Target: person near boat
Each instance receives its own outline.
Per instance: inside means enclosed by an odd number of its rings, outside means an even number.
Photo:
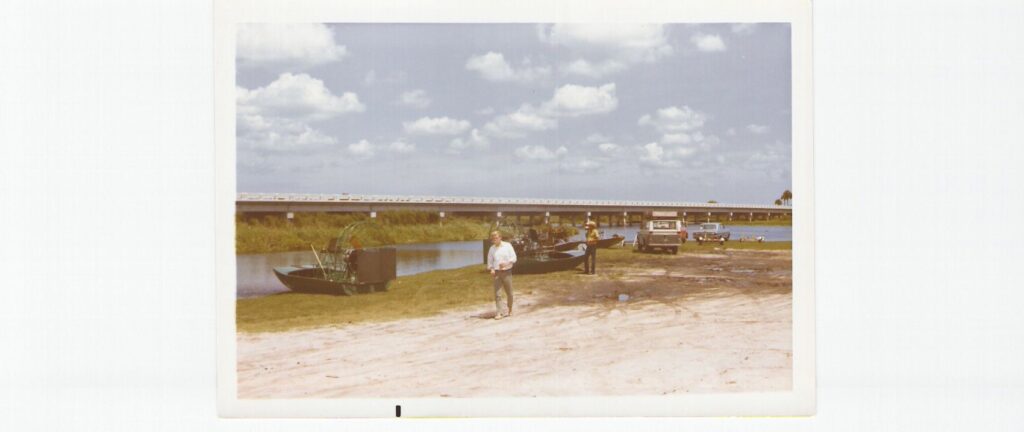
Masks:
[[[498,320],[512,315],[513,303],[513,297],[511,273],[517,258],[514,248],[509,242],[503,242],[500,231],[493,231],[490,236],[492,244],[488,252],[487,267],[491,274],[493,279],[493,286],[495,298],[496,313],[494,319]],[[501,303],[501,292],[503,288],[507,299],[507,315],[503,310]]]
[[[596,271],[596,255],[598,247],[599,235],[596,222],[592,221],[588,221],[586,225],[586,247],[584,263],[584,273],[593,275]]]

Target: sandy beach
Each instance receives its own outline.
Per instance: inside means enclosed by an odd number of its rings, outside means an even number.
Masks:
[[[791,253],[787,251],[710,250],[706,252],[654,257],[653,265],[607,269],[597,276],[576,275],[556,288],[516,292],[515,315],[495,321],[493,302],[445,312],[431,317],[277,333],[241,333],[238,337],[238,385],[240,398],[428,397],[654,395],[703,392],[787,391],[792,383]]]

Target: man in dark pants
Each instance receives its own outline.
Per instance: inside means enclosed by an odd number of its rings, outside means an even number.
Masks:
[[[593,275],[596,271],[596,258],[597,244],[599,239],[599,235],[596,222],[592,221],[588,221],[586,227],[587,227],[586,238],[586,248],[584,264],[585,266],[585,273]]]
[[[493,285],[495,296],[496,313],[494,319],[499,320],[512,315],[513,303],[513,298],[511,274],[514,265],[517,259],[514,249],[510,243],[502,241],[500,231],[495,231],[490,234],[492,244],[488,252],[487,267],[491,274],[493,279]],[[501,302],[501,290],[504,289],[507,300],[507,314],[503,313],[503,308]]]

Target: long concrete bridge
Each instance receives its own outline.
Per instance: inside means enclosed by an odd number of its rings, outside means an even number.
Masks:
[[[574,220],[578,217],[599,219],[606,218],[609,223],[629,222],[650,211],[676,211],[683,218],[697,222],[702,220],[741,221],[774,219],[792,216],[792,207],[771,205],[653,201],[501,198],[438,196],[272,193],[238,193],[236,200],[236,214],[260,214],[273,213],[286,215],[290,220],[296,212],[366,213],[375,218],[378,212],[405,210],[435,212],[443,219],[455,215],[505,217],[509,216],[522,217],[544,216],[545,222],[552,216]]]

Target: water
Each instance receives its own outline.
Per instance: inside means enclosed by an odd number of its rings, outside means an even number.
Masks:
[[[397,275],[402,276],[436,270],[458,268],[476,264],[482,265],[482,241],[466,241],[399,245],[395,246],[397,253]],[[290,266],[298,266],[316,263],[312,251],[296,251],[261,254],[241,255],[236,256],[237,296],[241,298],[267,295],[289,291],[272,272],[273,267]]]
[[[470,265],[482,265],[482,243],[478,240],[472,241],[411,244],[394,246],[397,250],[397,275],[403,276],[436,270],[458,268]],[[289,291],[280,282],[272,272],[273,267],[315,264],[315,259],[311,251],[300,251],[245,255],[238,255],[236,268],[237,280],[237,295],[240,298],[261,296]],[[726,225],[725,229],[730,230],[732,241],[747,236],[764,236],[767,241],[792,241],[792,229],[788,226],[756,226]],[[602,239],[616,234],[625,237],[628,242],[633,240],[639,228],[635,226],[627,227],[599,227]],[[573,240],[582,240],[586,231],[582,230]],[[687,227],[690,232],[699,229],[699,225],[691,225]]]
[[[792,226],[748,226],[723,224],[724,230],[731,232],[730,241],[734,241],[744,237],[751,237],[764,236],[766,241],[792,241]],[[633,241],[639,229],[639,226],[630,226],[626,227],[598,227],[602,239],[617,234],[624,237],[629,242]],[[686,227],[689,233],[688,237],[688,241],[692,241],[692,233],[700,229],[700,224],[691,224]],[[581,229],[579,234],[571,240],[584,240],[585,230]]]

